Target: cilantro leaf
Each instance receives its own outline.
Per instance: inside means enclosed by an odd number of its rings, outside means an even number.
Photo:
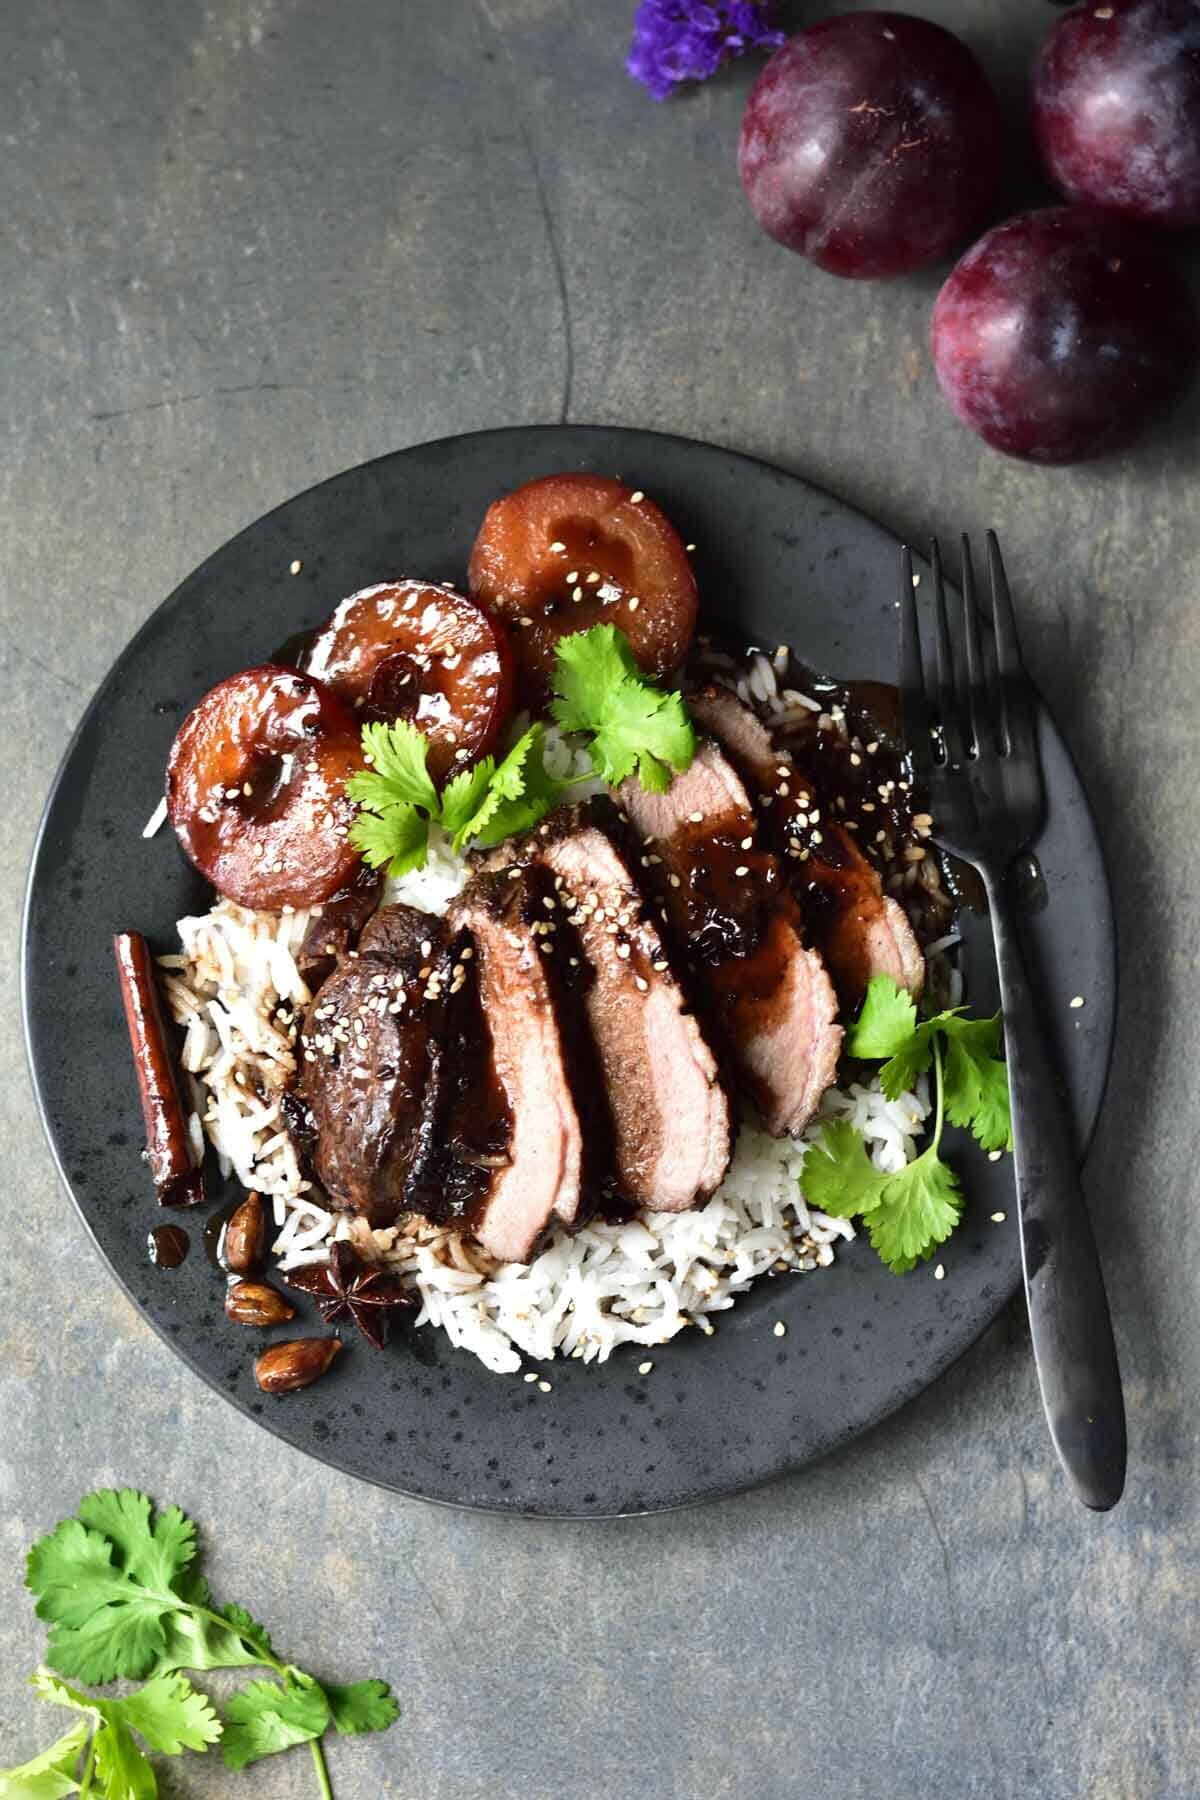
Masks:
[[[174,1587],[196,1556],[196,1529],[192,1521],[177,1507],[169,1506],[152,1519],[152,1503],[147,1496],[133,1488],[102,1490],[86,1495],[79,1505],[77,1517],[85,1527],[106,1537],[115,1546],[121,1566],[134,1580],[147,1587],[163,1590]]]
[[[322,1686],[329,1704],[332,1723],[339,1734],[354,1735],[369,1731],[386,1729],[398,1718],[400,1710],[386,1683],[378,1680],[365,1680],[344,1686],[324,1682]]]
[[[427,768],[428,740],[409,720],[398,720],[391,723],[371,723],[363,726],[361,737],[363,753],[371,767],[350,777],[346,783],[346,793],[359,805],[373,811],[381,811],[388,806],[400,804],[422,808],[431,817],[436,816],[438,805],[437,791]]]
[[[94,1736],[95,1770],[103,1800],[157,1800],[158,1784],[153,1768],[139,1748],[120,1717],[106,1718]]]
[[[873,1247],[894,1273],[906,1272],[948,1238],[958,1223],[963,1198],[953,1171],[938,1157],[936,1141],[902,1171],[885,1178],[878,1203],[867,1215],[866,1222]]]
[[[296,1670],[289,1670],[289,1685],[285,1688],[273,1682],[262,1680],[251,1683],[231,1696],[226,1706],[226,1725],[223,1740],[223,1758],[229,1768],[237,1771],[266,1756],[320,1737],[330,1722],[331,1708],[324,1692],[316,1681]]]
[[[917,1010],[912,996],[887,975],[876,975],[870,980],[859,1017],[847,1034],[845,1049],[850,1055],[867,1060],[880,1060],[896,1057],[918,1029]]]
[[[22,1765],[0,1772],[0,1800],[64,1800],[80,1791],[76,1775],[80,1755],[87,1743],[90,1733],[88,1721],[82,1720],[51,1746]]]
[[[969,1020],[960,1017],[946,1018],[941,1026],[946,1038],[945,1071],[945,1112],[952,1123],[972,1130],[984,1150],[1012,1149],[1011,1118],[1006,1064],[996,1056],[1004,1035],[1000,1013],[987,1020]]]
[[[879,1072],[881,1089],[888,1100],[896,1100],[903,1094],[912,1090],[919,1075],[927,1071],[933,1058],[935,1028],[932,1022],[920,1025],[905,1044],[883,1064]]]
[[[149,1592],[125,1571],[112,1566],[113,1546],[108,1539],[74,1519],[60,1522],[53,1533],[34,1544],[27,1562],[26,1584],[37,1598],[36,1613],[53,1624],[49,1642],[49,1660],[60,1673],[96,1684],[119,1678],[140,1679],[150,1671],[165,1646],[164,1618],[175,1605],[172,1595]]]
[[[112,1700],[79,1692],[46,1670],[39,1670],[30,1681],[39,1699],[86,1713],[113,1729],[136,1730],[156,1752],[176,1756],[186,1749],[201,1752],[221,1737],[221,1725],[207,1697],[196,1691],[182,1674],[175,1672],[160,1673],[130,1694]]]
[[[207,1696],[195,1690],[182,1674],[175,1672],[156,1675],[139,1689],[115,1702],[105,1702],[106,1708],[120,1708],[120,1717],[126,1725],[140,1734],[154,1752],[178,1756],[184,1749],[201,1752],[222,1736],[222,1726]]]
[[[566,786],[546,771],[544,762],[545,728],[536,723],[522,736],[495,770],[486,794],[475,814],[459,832],[456,847],[469,838],[475,839],[481,847],[490,847],[519,832],[527,830],[540,821],[560,799]]]
[[[496,770],[495,759],[490,755],[483,758],[473,766],[456,774],[446,785],[441,796],[441,824],[448,835],[455,840],[456,849],[467,834],[467,828],[482,804]]]
[[[672,772],[687,769],[695,753],[696,735],[681,695],[662,691],[642,673],[633,656],[626,636],[609,623],[558,640],[550,712],[563,729],[591,734],[589,752],[598,775],[612,786],[636,773],[643,786],[660,793],[669,786]]]
[[[819,1143],[808,1147],[801,1170],[800,1181],[805,1199],[814,1207],[834,1217],[847,1218],[871,1211],[878,1203],[884,1178],[871,1162],[861,1135],[848,1121],[835,1119],[823,1122]]]
[[[398,876],[424,866],[427,854],[429,822],[413,805],[406,803],[387,804],[381,812],[361,811],[352,823],[348,836],[350,845],[361,852],[366,862],[373,868],[387,867],[389,875]]]

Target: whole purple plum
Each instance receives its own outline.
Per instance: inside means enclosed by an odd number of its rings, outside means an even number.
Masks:
[[[1041,153],[1052,178],[1069,198],[1164,227],[1185,228],[1200,224],[1200,0],[1108,0],[1077,6],[1056,23],[1044,44],[1035,69],[1033,124]]]
[[[976,59],[957,37],[934,23],[899,12],[865,11],[828,19],[799,32],[771,56],[748,97],[741,128],[738,166],[747,198],[761,226],[772,237],[836,275],[860,278],[894,276],[936,261],[951,253],[983,224],[999,190],[1003,136],[998,103]]]
[[[1151,235],[1119,218],[1085,207],[1058,207],[1021,215],[991,230],[961,258],[938,295],[932,322],[932,356],[943,389],[958,417],[993,447],[1014,456],[1044,463],[1069,463],[1093,458],[1125,442],[1183,386],[1194,369],[1199,341],[1196,312],[1184,284]]]

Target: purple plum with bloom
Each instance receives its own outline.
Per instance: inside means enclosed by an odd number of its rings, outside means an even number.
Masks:
[[[707,79],[725,62],[755,47],[775,48],[784,42],[784,33],[769,26],[768,7],[749,0],[642,0],[635,16],[632,42],[626,65],[629,74],[644,85],[656,100],[665,100],[682,82]]]

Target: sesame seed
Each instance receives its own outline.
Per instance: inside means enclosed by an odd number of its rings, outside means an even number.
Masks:
[[[875,755],[878,751],[879,746],[877,741],[871,741],[866,744],[865,748],[868,755]]]
[[[698,823],[702,822],[704,816],[702,812],[698,811],[693,811],[689,816],[689,822],[694,823]]]
[[[537,1386],[542,1393],[548,1393],[552,1391],[552,1384],[546,1380],[539,1380]]]
[[[597,585],[601,580],[601,574],[597,571],[591,571],[588,575],[586,579],[588,585]]]
[[[685,550],[689,552],[695,551],[697,547],[695,543],[687,543],[685,546]]]
[[[565,579],[568,584],[575,584],[578,580],[578,570],[573,570],[566,573]]]
[[[788,778],[792,771],[790,765],[785,765],[779,764],[776,771],[779,776],[784,779]]]
[[[1006,1221],[1006,1213],[1003,1211],[997,1211],[991,1215],[991,1221],[995,1223],[1001,1223]]]
[[[663,958],[652,963],[653,970],[657,972],[663,972],[667,970],[669,966],[668,962]]]
[[[303,566],[302,560],[294,559],[290,564],[289,571],[291,575],[295,576],[301,573]]]
[[[1083,996],[1077,995],[1070,1000],[1069,1004],[1072,1009],[1078,1009],[1083,1008],[1085,1004],[1085,1000]]]
[[[556,540],[549,545],[550,552],[559,553],[564,552],[566,548],[565,544],[561,541]]]
[[[668,878],[670,885],[677,890],[681,885],[680,877],[672,872]]]
[[[939,1263],[934,1270],[934,1279],[940,1281],[945,1278],[945,1269],[943,1264]]]
[[[461,960],[465,962],[473,958],[475,953],[473,946],[465,946],[461,952]]]
[[[248,781],[243,784],[242,792],[247,797],[251,797],[253,793],[252,784]]]
[[[625,943],[621,943],[616,946],[617,956],[624,960],[629,958],[631,953],[631,948],[629,944]]]
[[[748,875],[749,871],[748,865],[742,864],[735,867],[735,876],[742,877]]]
[[[628,608],[630,612],[635,612],[638,608],[640,601],[638,596],[631,596],[628,602]]]
[[[654,1365],[652,1361],[647,1360],[640,1364],[638,1368],[638,1373],[644,1376],[652,1372]]]
[[[777,1338],[781,1338],[786,1335],[786,1324],[782,1321],[777,1321],[773,1328],[773,1333]]]
[[[852,766],[860,766],[862,760],[858,753],[852,752],[850,756],[850,761]]]
[[[753,847],[753,835],[744,837],[740,842],[740,849],[747,850]]]
[[[815,846],[823,842],[823,835],[818,829],[811,832],[811,841]]]
[[[1003,1152],[999,1150],[994,1150],[988,1153],[988,1160],[991,1162],[997,1162],[1001,1160]]]
[[[643,490],[636,490],[630,496],[630,504],[639,504],[644,500],[645,496]]]
[[[645,992],[648,991],[648,983],[642,976],[635,976],[635,984],[639,991]]]
[[[572,595],[572,600],[577,603],[583,598],[583,588],[577,585],[573,588]]]
[[[527,1383],[533,1383],[537,1381],[538,1378],[535,1371],[527,1371],[524,1376],[524,1381]]]

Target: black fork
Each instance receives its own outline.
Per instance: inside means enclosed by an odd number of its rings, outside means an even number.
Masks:
[[[961,655],[954,652],[938,545],[932,546],[936,680],[926,688],[910,552],[902,548],[900,560],[900,682],[906,747],[914,782],[933,816],[933,841],[976,867],[985,885],[994,934],[1005,1028],[1022,1262],[1035,1358],[1045,1412],[1057,1453],[1084,1504],[1098,1511],[1113,1507],[1123,1490],[1126,1458],[1125,1415],[1108,1301],[1078,1172],[1078,1159],[1058,1074],[1044,1034],[1024,955],[1009,878],[1015,859],[1037,836],[1045,811],[1033,692],[1022,664],[1012,603],[995,533],[988,532],[987,555],[992,621],[990,655],[986,652],[969,542],[963,537]]]

